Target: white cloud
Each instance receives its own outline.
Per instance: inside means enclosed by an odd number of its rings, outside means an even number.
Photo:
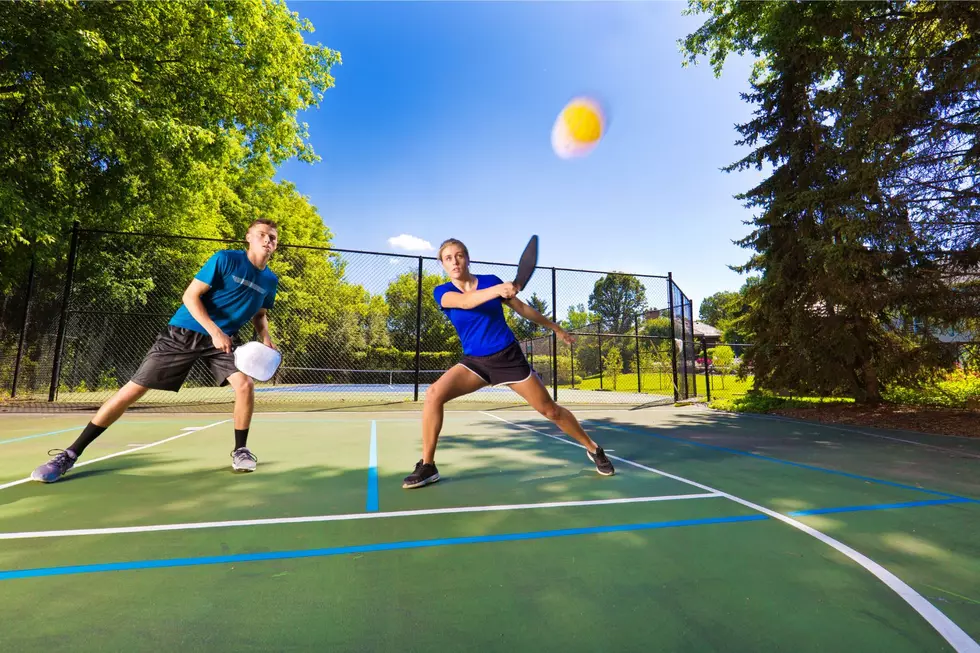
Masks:
[[[434,249],[431,243],[418,237],[406,234],[402,234],[398,236],[389,238],[387,242],[392,247],[406,251],[414,252],[423,251],[433,251]]]

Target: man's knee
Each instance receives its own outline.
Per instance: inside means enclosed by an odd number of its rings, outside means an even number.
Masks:
[[[252,394],[254,390],[254,382],[252,378],[243,374],[232,383],[237,393],[248,395]]]

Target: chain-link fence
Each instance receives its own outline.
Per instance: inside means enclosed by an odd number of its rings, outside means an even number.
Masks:
[[[240,241],[76,229],[70,240],[52,245],[39,264],[31,266],[32,251],[25,249],[17,275],[5,266],[6,278],[23,278],[6,290],[0,330],[0,381],[9,391],[5,405],[28,409],[89,408],[101,404],[133,375],[155,338],[173,315],[191,278],[216,250],[242,248]],[[275,378],[256,386],[256,409],[320,409],[349,406],[375,406],[422,401],[428,386],[463,355],[456,331],[432,298],[433,288],[447,279],[435,258],[282,244],[269,266],[281,279],[275,307],[270,314],[270,331],[285,360]],[[572,333],[574,342],[559,340],[554,334],[508,310],[507,319],[536,372],[558,401],[573,404],[643,404],[672,402],[699,395],[691,300],[667,277],[540,267],[520,298]],[[140,401],[141,406],[182,407],[232,403],[232,389],[215,387],[207,366],[197,363],[179,393],[151,391]],[[508,388],[486,388],[456,401],[519,404],[522,400]],[[470,271],[512,280],[516,265],[473,261]],[[251,324],[239,333],[241,341],[252,339]]]
[[[750,367],[745,363],[744,354],[751,344],[747,343],[724,343],[715,341],[711,342],[702,337],[696,340],[697,356],[695,363],[698,387],[705,400],[731,399],[745,394],[753,388],[754,378]]]

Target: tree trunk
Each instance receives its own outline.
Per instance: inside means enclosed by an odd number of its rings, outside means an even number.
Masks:
[[[872,404],[879,404],[882,400],[879,383],[876,370],[871,360],[865,360],[862,366],[863,388],[862,396],[858,398],[859,403]]]

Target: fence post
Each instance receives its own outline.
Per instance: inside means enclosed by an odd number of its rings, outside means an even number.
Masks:
[[[49,391],[48,402],[54,402],[55,400],[60,379],[61,367],[66,328],[74,274],[78,250],[80,224],[77,220],[73,223],[67,267],[68,266],[55,348],[52,375]]]
[[[552,362],[553,398],[557,403],[558,395],[558,365],[557,354],[558,338],[556,332],[552,332]],[[552,267],[552,321],[557,324],[557,304],[556,281],[556,268]]]
[[[710,383],[710,379],[708,359],[706,343],[706,338],[702,337],[701,341],[702,347],[703,364],[706,384],[706,396],[707,402],[711,402]]]
[[[638,394],[642,392],[641,381],[640,349],[640,342],[638,326],[639,315],[636,315],[634,319],[635,333],[635,362],[637,374],[637,379],[638,385],[637,390]]]
[[[600,317],[597,323],[597,339],[598,359],[600,382],[600,390],[604,389],[603,382],[603,372],[604,374],[603,366],[601,342],[601,334],[602,318]]]
[[[570,345],[570,368],[571,384],[573,391],[575,388],[574,360],[575,351],[575,347],[574,343]]]
[[[418,263],[417,296],[416,317],[415,350],[414,385],[414,401],[418,401],[419,395],[420,373],[420,349],[422,300],[423,278],[423,257],[419,256]]]
[[[675,402],[679,400],[677,370],[676,343],[676,336],[674,324],[675,318],[674,313],[673,292],[674,286],[672,278],[672,273],[668,271],[668,299],[670,319],[671,353],[672,371]]]
[[[28,329],[30,312],[34,289],[36,265],[36,243],[32,248],[31,262],[29,270],[27,291],[24,310],[24,315],[21,324],[18,346],[13,374],[11,393],[11,398],[15,398],[17,389],[20,369],[22,360],[27,329]]]
[[[686,312],[684,300],[685,298],[682,293],[681,300],[681,341],[682,345],[681,352],[681,357],[683,368],[683,377],[684,399],[689,398],[686,341]]]

